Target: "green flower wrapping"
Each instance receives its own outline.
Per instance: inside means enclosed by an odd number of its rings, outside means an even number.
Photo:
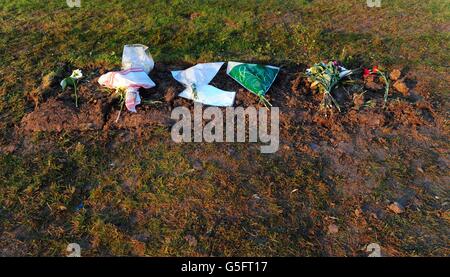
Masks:
[[[256,64],[247,64],[243,63],[229,62],[228,64],[227,73],[245,88],[254,94],[258,96],[263,103],[267,106],[271,106],[268,100],[264,97],[267,92],[276,78],[279,71],[279,68],[271,66],[267,66]]]

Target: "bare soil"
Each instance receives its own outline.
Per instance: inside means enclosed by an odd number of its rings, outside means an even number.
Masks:
[[[334,94],[344,112],[318,110],[322,95],[309,89],[309,84],[303,75],[305,66],[282,68],[267,97],[274,106],[280,107],[281,149],[279,155],[289,155],[301,153],[320,157],[327,161],[329,174],[339,175],[348,180],[344,189],[349,193],[363,193],[368,189],[374,188],[385,176],[387,168],[380,167],[378,179],[367,179],[364,172],[368,161],[384,161],[393,153],[409,149],[407,153],[403,153],[403,163],[421,165],[420,153],[426,149],[437,149],[427,154],[433,153],[441,161],[440,165],[446,170],[449,165],[448,152],[444,151],[448,130],[443,117],[437,113],[420,90],[415,89],[418,83],[411,77],[405,77],[404,85],[409,87],[410,92],[407,96],[392,88],[387,106],[383,108],[383,84],[378,80],[371,79],[354,85],[337,87]],[[98,87],[96,78],[82,83],[80,91],[79,108],[74,107],[73,97],[68,92],[48,98],[35,109],[24,117],[18,133],[49,132],[85,132],[97,130],[130,130],[140,135],[151,133],[152,127],[157,125],[169,128],[174,122],[170,117],[171,109],[178,106],[193,108],[193,102],[175,96],[184,88],[170,76],[170,70],[184,68],[189,65],[167,66],[157,64],[156,69],[149,74],[158,86],[154,88],[140,91],[143,99],[157,102],[138,106],[138,113],[122,112],[120,118],[116,121],[119,110],[118,104],[103,90]],[[226,75],[224,67],[211,83],[219,88],[237,91],[235,106],[252,106],[263,107],[256,96],[248,92]],[[436,176],[439,185],[445,186],[448,175]],[[360,107],[370,100],[374,107]]]

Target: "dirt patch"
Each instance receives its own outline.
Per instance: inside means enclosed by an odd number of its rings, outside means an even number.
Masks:
[[[170,126],[175,122],[170,119],[170,111],[168,105],[158,105],[154,108],[145,107],[140,109],[138,113],[122,113],[117,121],[117,119],[120,111],[116,110],[112,111],[109,115],[106,127],[108,128],[129,129],[137,129],[142,130],[150,127],[156,125],[166,126]]]
[[[22,121],[23,130],[34,132],[39,131],[50,132],[54,131],[58,132],[65,131],[78,131],[99,130],[103,128],[104,122],[104,116],[107,106],[104,101],[95,101],[89,105],[82,105],[79,109],[75,108],[74,103],[56,99],[57,98],[51,98],[40,106],[34,111],[23,118]]]
[[[43,132],[79,131],[100,130],[104,128],[132,129],[143,128],[153,125],[171,125],[170,112],[172,108],[182,106],[193,109],[193,102],[176,96],[185,88],[171,77],[170,70],[183,69],[193,65],[185,64],[168,66],[157,63],[154,70],[150,73],[150,77],[155,81],[157,87],[150,89],[141,89],[140,92],[143,102],[138,108],[136,115],[123,109],[118,120],[119,106],[116,100],[110,95],[114,92],[101,88],[97,83],[98,78],[91,78],[83,79],[79,85],[79,107],[75,108],[73,91],[69,88],[66,92],[60,92],[57,84],[53,82],[53,88],[47,88],[53,91],[52,95],[40,102],[31,113],[27,114],[22,120],[21,128],[28,132],[45,131]],[[225,65],[210,84],[222,89],[236,92],[235,106],[241,106],[246,107],[250,106],[263,107],[257,96],[247,91],[227,76]],[[290,82],[294,75],[299,83],[297,68],[282,69],[273,86],[272,93],[268,93],[266,97],[275,106],[284,106],[286,100],[290,101],[287,106],[294,107],[297,101],[283,85]],[[104,69],[94,69],[95,72],[108,72]]]
[[[387,107],[383,108],[383,84],[378,78],[372,80],[372,87],[361,81],[349,86],[337,87],[333,93],[334,97],[340,104],[343,112],[332,111],[324,112],[320,110],[321,93],[311,89],[309,84],[302,74],[306,65],[283,67],[266,97],[275,106],[280,108],[280,139],[282,146],[315,156],[320,153],[324,162],[331,172],[344,177],[356,185],[356,191],[363,191],[359,185],[363,182],[368,189],[372,189],[384,175],[382,168],[376,180],[366,179],[364,166],[369,160],[382,161],[386,160],[392,150],[387,142],[396,136],[415,138],[414,145],[427,140],[429,136],[445,137],[444,119],[434,112],[432,105],[425,100],[409,99],[392,89]],[[136,114],[123,110],[118,119],[119,107],[117,102],[109,96],[107,91],[99,87],[96,79],[86,80],[80,84],[80,107],[75,109],[73,99],[69,92],[48,99],[22,120],[21,129],[27,132],[43,131],[47,132],[104,130],[106,132],[113,129],[128,130],[142,134],[150,134],[154,126],[169,127],[175,122],[169,118],[173,107],[183,106],[193,110],[193,102],[176,96],[184,88],[171,77],[170,70],[188,68],[190,64],[170,65],[157,64],[155,69],[149,74],[158,86],[140,92],[144,103],[138,107]],[[257,96],[247,91],[227,76],[225,65],[210,84],[222,89],[237,92],[235,106],[251,106],[262,107]],[[414,90],[415,84],[408,86]],[[420,96],[421,91],[415,91]]]

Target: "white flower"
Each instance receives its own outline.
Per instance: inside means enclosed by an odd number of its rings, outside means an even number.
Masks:
[[[71,76],[70,77],[76,80],[77,80],[83,77],[82,71],[79,69],[73,71]]]

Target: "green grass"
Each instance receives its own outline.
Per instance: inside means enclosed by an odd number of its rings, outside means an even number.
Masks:
[[[237,155],[238,167],[230,169],[234,162],[220,159],[205,160],[195,146],[167,144],[168,134],[167,129],[155,129],[151,139],[144,140],[136,139],[112,147],[98,132],[81,139],[75,134],[35,134],[27,151],[18,155],[0,152],[0,244],[16,255],[63,255],[68,242],[79,242],[85,255],[153,255],[172,256],[195,255],[359,255],[362,245],[352,245],[351,215],[356,203],[345,204],[345,195],[335,187],[343,181],[338,178],[329,181],[319,174],[325,165],[320,158],[292,156],[266,157],[247,145],[230,145]],[[433,94],[448,94],[448,89],[442,80],[448,78],[449,34],[445,30],[450,14],[449,2],[439,0],[421,1],[400,0],[382,1],[382,8],[368,9],[363,0],[329,1],[255,1],[118,1],[82,0],[81,8],[68,8],[64,1],[0,0],[0,145],[9,143],[13,129],[34,106],[27,95],[40,85],[43,76],[66,65],[70,69],[81,68],[86,74],[100,68],[109,70],[120,66],[123,44],[138,43],[148,45],[155,61],[170,65],[214,61],[254,61],[276,65],[309,64],[339,56],[345,48],[347,65],[354,66],[381,64],[389,68],[406,66],[437,74]],[[448,224],[444,219],[431,215],[433,208],[421,213],[409,213],[406,220],[394,215],[387,218],[388,233],[379,223],[370,221],[366,224],[379,232],[381,241],[387,244],[396,242],[395,246],[402,255],[441,255],[447,251],[439,227]],[[424,231],[433,234],[434,248],[421,242],[419,248],[414,248],[414,240],[400,240],[412,234],[407,231],[420,221],[428,223]],[[360,201],[386,201],[394,190],[384,182]],[[387,162],[392,164],[388,177],[406,181],[411,178],[398,156]],[[330,216],[339,217],[342,233],[329,242],[324,227]],[[215,145],[204,145],[203,153],[213,153],[221,148]],[[7,238],[11,236],[25,243],[23,250]],[[195,159],[200,160],[203,170],[196,170],[191,166]],[[188,235],[196,237],[196,243],[188,244]],[[368,174],[377,176],[377,168],[373,167]],[[392,234],[392,230],[403,230],[398,234]],[[117,139],[112,131],[110,141]]]

